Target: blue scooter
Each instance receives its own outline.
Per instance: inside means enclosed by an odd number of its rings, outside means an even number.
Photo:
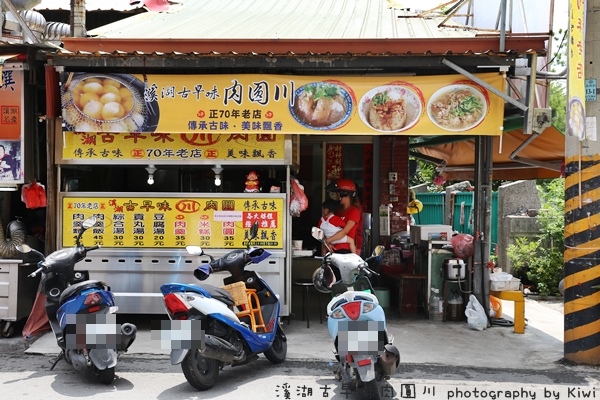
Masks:
[[[78,371],[84,373],[91,372],[101,383],[110,384],[114,379],[118,355],[128,349],[135,339],[137,330],[135,325],[128,323],[120,325],[116,323],[116,317],[114,313],[118,310],[109,286],[102,281],[90,280],[88,271],[74,271],[75,264],[84,259],[88,252],[99,248],[100,246],[84,247],[80,241],[83,232],[97,224],[96,217],[90,217],[81,223],[81,228],[76,238],[76,247],[58,250],[46,256],[26,244],[16,246],[18,251],[25,253],[33,252],[41,257],[38,269],[28,276],[34,277],[41,271],[43,287],[46,299],[46,312],[51,327],[61,352],[53,362],[51,371],[62,358]]]
[[[174,321],[181,320],[177,327],[174,323],[169,336],[178,338],[202,336],[197,340],[189,339],[188,346],[180,345],[172,345],[170,358],[173,365],[180,364],[187,381],[197,390],[207,390],[213,387],[216,382],[220,369],[227,365],[235,366],[245,364],[258,359],[258,354],[263,353],[268,360],[275,364],[283,362],[287,354],[287,341],[280,319],[280,303],[277,296],[265,281],[254,271],[244,271],[247,265],[259,263],[270,256],[269,252],[259,247],[250,247],[251,241],[258,237],[258,224],[254,223],[250,229],[247,248],[232,250],[217,260],[210,256],[210,262],[200,265],[194,272],[194,276],[201,281],[207,279],[212,272],[227,271],[232,276],[224,279],[225,286],[238,288],[232,294],[226,289],[207,284],[196,285],[175,283],[163,284],[160,289],[164,297],[165,307],[170,319]],[[200,256],[205,254],[199,246],[187,246],[188,253]],[[192,321],[184,329],[182,322]],[[242,302],[247,309],[240,309]]]
[[[323,230],[313,226],[312,236],[323,243],[329,251],[323,258],[322,265],[313,272],[313,283],[316,289],[325,293],[332,293],[333,297],[327,306],[328,324],[329,333],[334,341],[334,353],[340,367],[336,370],[336,378],[353,390],[363,389],[369,399],[379,400],[382,396],[377,381],[388,380],[398,367],[400,360],[400,354],[393,342],[393,336],[387,331],[385,314],[377,299],[369,277],[378,274],[369,268],[369,262],[378,258],[384,250],[384,246],[377,246],[370,257],[365,260],[353,253],[347,254],[333,253],[324,240]]]

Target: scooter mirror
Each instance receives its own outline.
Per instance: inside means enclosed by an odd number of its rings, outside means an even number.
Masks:
[[[316,227],[312,227],[311,232],[312,237],[319,241],[323,241],[324,237],[324,233],[323,232],[320,228]]]
[[[209,276],[211,272],[211,268],[209,264],[202,264],[195,269],[193,273],[196,278],[201,281],[206,280]]]
[[[97,220],[96,216],[91,216],[93,217],[88,218],[84,221],[82,225],[84,229],[88,229],[96,225]]]
[[[372,254],[372,257],[377,257],[384,253],[385,248],[383,245],[379,245],[375,247]]]
[[[192,255],[196,255],[200,256],[203,255],[203,251],[200,246],[193,246],[189,245],[191,246],[186,246],[186,249],[188,253]]]
[[[29,245],[25,244],[20,244],[22,245],[17,245],[15,246],[17,250],[18,251],[22,253],[28,253],[32,251],[32,249]]]

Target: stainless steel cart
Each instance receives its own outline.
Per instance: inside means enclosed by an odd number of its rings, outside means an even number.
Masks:
[[[36,295],[39,283],[39,276],[33,279],[27,276],[37,268],[37,263],[23,263],[23,260],[13,259],[0,259],[0,332],[3,337],[10,337],[14,335],[15,331],[13,323],[27,317],[31,312]]]

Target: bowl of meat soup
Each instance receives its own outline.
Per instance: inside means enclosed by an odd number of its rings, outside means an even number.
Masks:
[[[327,82],[314,82],[305,85],[297,89],[294,94],[294,103],[289,106],[290,113],[298,123],[308,128],[318,130],[333,130],[342,127],[349,119],[353,110],[352,94],[343,86],[335,83]]]
[[[371,128],[380,132],[398,132],[407,130],[414,126],[420,119],[423,109],[423,97],[420,91],[415,87],[411,85],[397,84],[391,84],[374,88],[368,91],[361,99],[359,103],[359,115],[364,124]]]
[[[488,111],[488,101],[483,88],[468,84],[453,84],[444,87],[436,91],[431,97],[427,106],[427,112],[430,119],[436,126],[447,131],[464,131],[472,129],[481,123],[485,117]]]

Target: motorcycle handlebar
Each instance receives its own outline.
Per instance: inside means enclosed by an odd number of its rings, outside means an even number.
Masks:
[[[90,251],[91,251],[101,248],[101,246],[100,245],[96,245],[94,246],[93,246],[85,248],[86,253]]]
[[[41,267],[39,268],[27,276],[30,277],[34,277],[43,270],[43,267]]]

